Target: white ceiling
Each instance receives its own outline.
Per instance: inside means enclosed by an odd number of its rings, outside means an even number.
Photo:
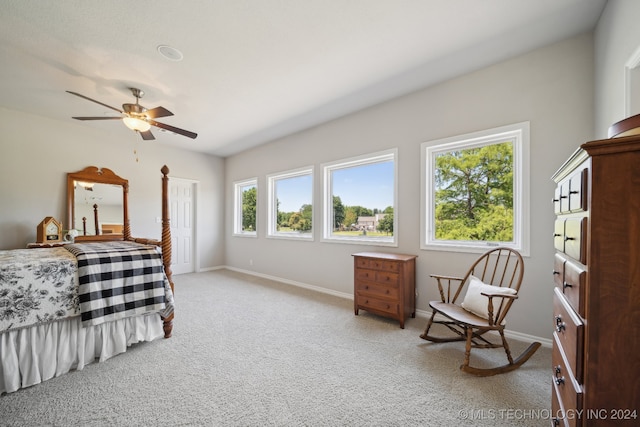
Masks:
[[[0,0],[0,106],[107,131],[117,137],[132,132],[116,121],[79,122],[70,117],[117,115],[114,111],[64,92],[69,89],[117,108],[135,101],[128,88],[137,86],[146,93],[140,104],[150,108],[162,105],[176,115],[157,121],[199,133],[196,140],[151,128],[157,140],[145,142],[226,156],[476,69],[594,28],[607,0],[136,0]],[[158,45],[169,45],[181,51],[185,58],[179,62],[171,61],[158,54]]]

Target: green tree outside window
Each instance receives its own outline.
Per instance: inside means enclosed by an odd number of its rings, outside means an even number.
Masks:
[[[436,156],[435,165],[435,239],[498,242],[509,242],[513,240],[513,143],[510,141],[479,147],[446,152]]]

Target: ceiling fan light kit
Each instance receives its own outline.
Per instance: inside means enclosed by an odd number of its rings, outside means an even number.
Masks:
[[[72,91],[66,91],[69,93],[98,104],[120,113],[121,117],[72,117],[73,119],[85,121],[90,120],[118,120],[122,119],[123,123],[130,129],[138,132],[144,140],[154,140],[155,138],[150,130],[152,126],[159,128],[160,130],[167,131],[194,139],[197,137],[197,133],[189,131],[155,121],[155,118],[171,116],[174,114],[162,106],[148,109],[139,104],[139,100],[144,95],[143,91],[137,88],[129,88],[136,99],[135,104],[127,103],[123,104],[123,110],[108,105],[93,99]]]
[[[151,124],[141,119],[134,117],[124,117],[123,120],[124,123],[129,129],[140,132],[145,132],[151,129]]]

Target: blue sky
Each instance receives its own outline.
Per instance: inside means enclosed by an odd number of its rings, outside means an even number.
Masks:
[[[332,183],[334,195],[340,196],[344,206],[361,206],[371,209],[383,210],[389,206],[393,206],[393,191],[394,169],[392,161],[361,166],[334,170]],[[302,176],[291,179],[277,181],[277,192],[280,203],[280,211],[285,212],[298,211],[302,205],[312,203],[311,197],[312,191],[312,181],[310,176]],[[315,200],[318,205],[320,200]]]
[[[280,204],[279,209],[280,212],[295,212],[299,211],[300,207],[305,204],[312,204],[312,177],[309,175],[305,175],[287,179],[281,179],[276,182],[276,190]]]

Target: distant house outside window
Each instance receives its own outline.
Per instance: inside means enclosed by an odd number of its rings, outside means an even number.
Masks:
[[[267,177],[269,197],[268,218],[268,237],[313,240],[313,168],[309,167],[270,175]]]
[[[422,249],[448,250],[478,252],[497,246],[508,246],[528,255],[529,246],[529,122],[517,124],[464,135],[422,143],[422,243]]]
[[[234,235],[238,236],[257,237],[257,178],[254,178],[234,183]]]
[[[397,149],[393,149],[329,163],[323,165],[323,228],[322,235],[324,241],[347,243],[392,246],[397,246]]]

